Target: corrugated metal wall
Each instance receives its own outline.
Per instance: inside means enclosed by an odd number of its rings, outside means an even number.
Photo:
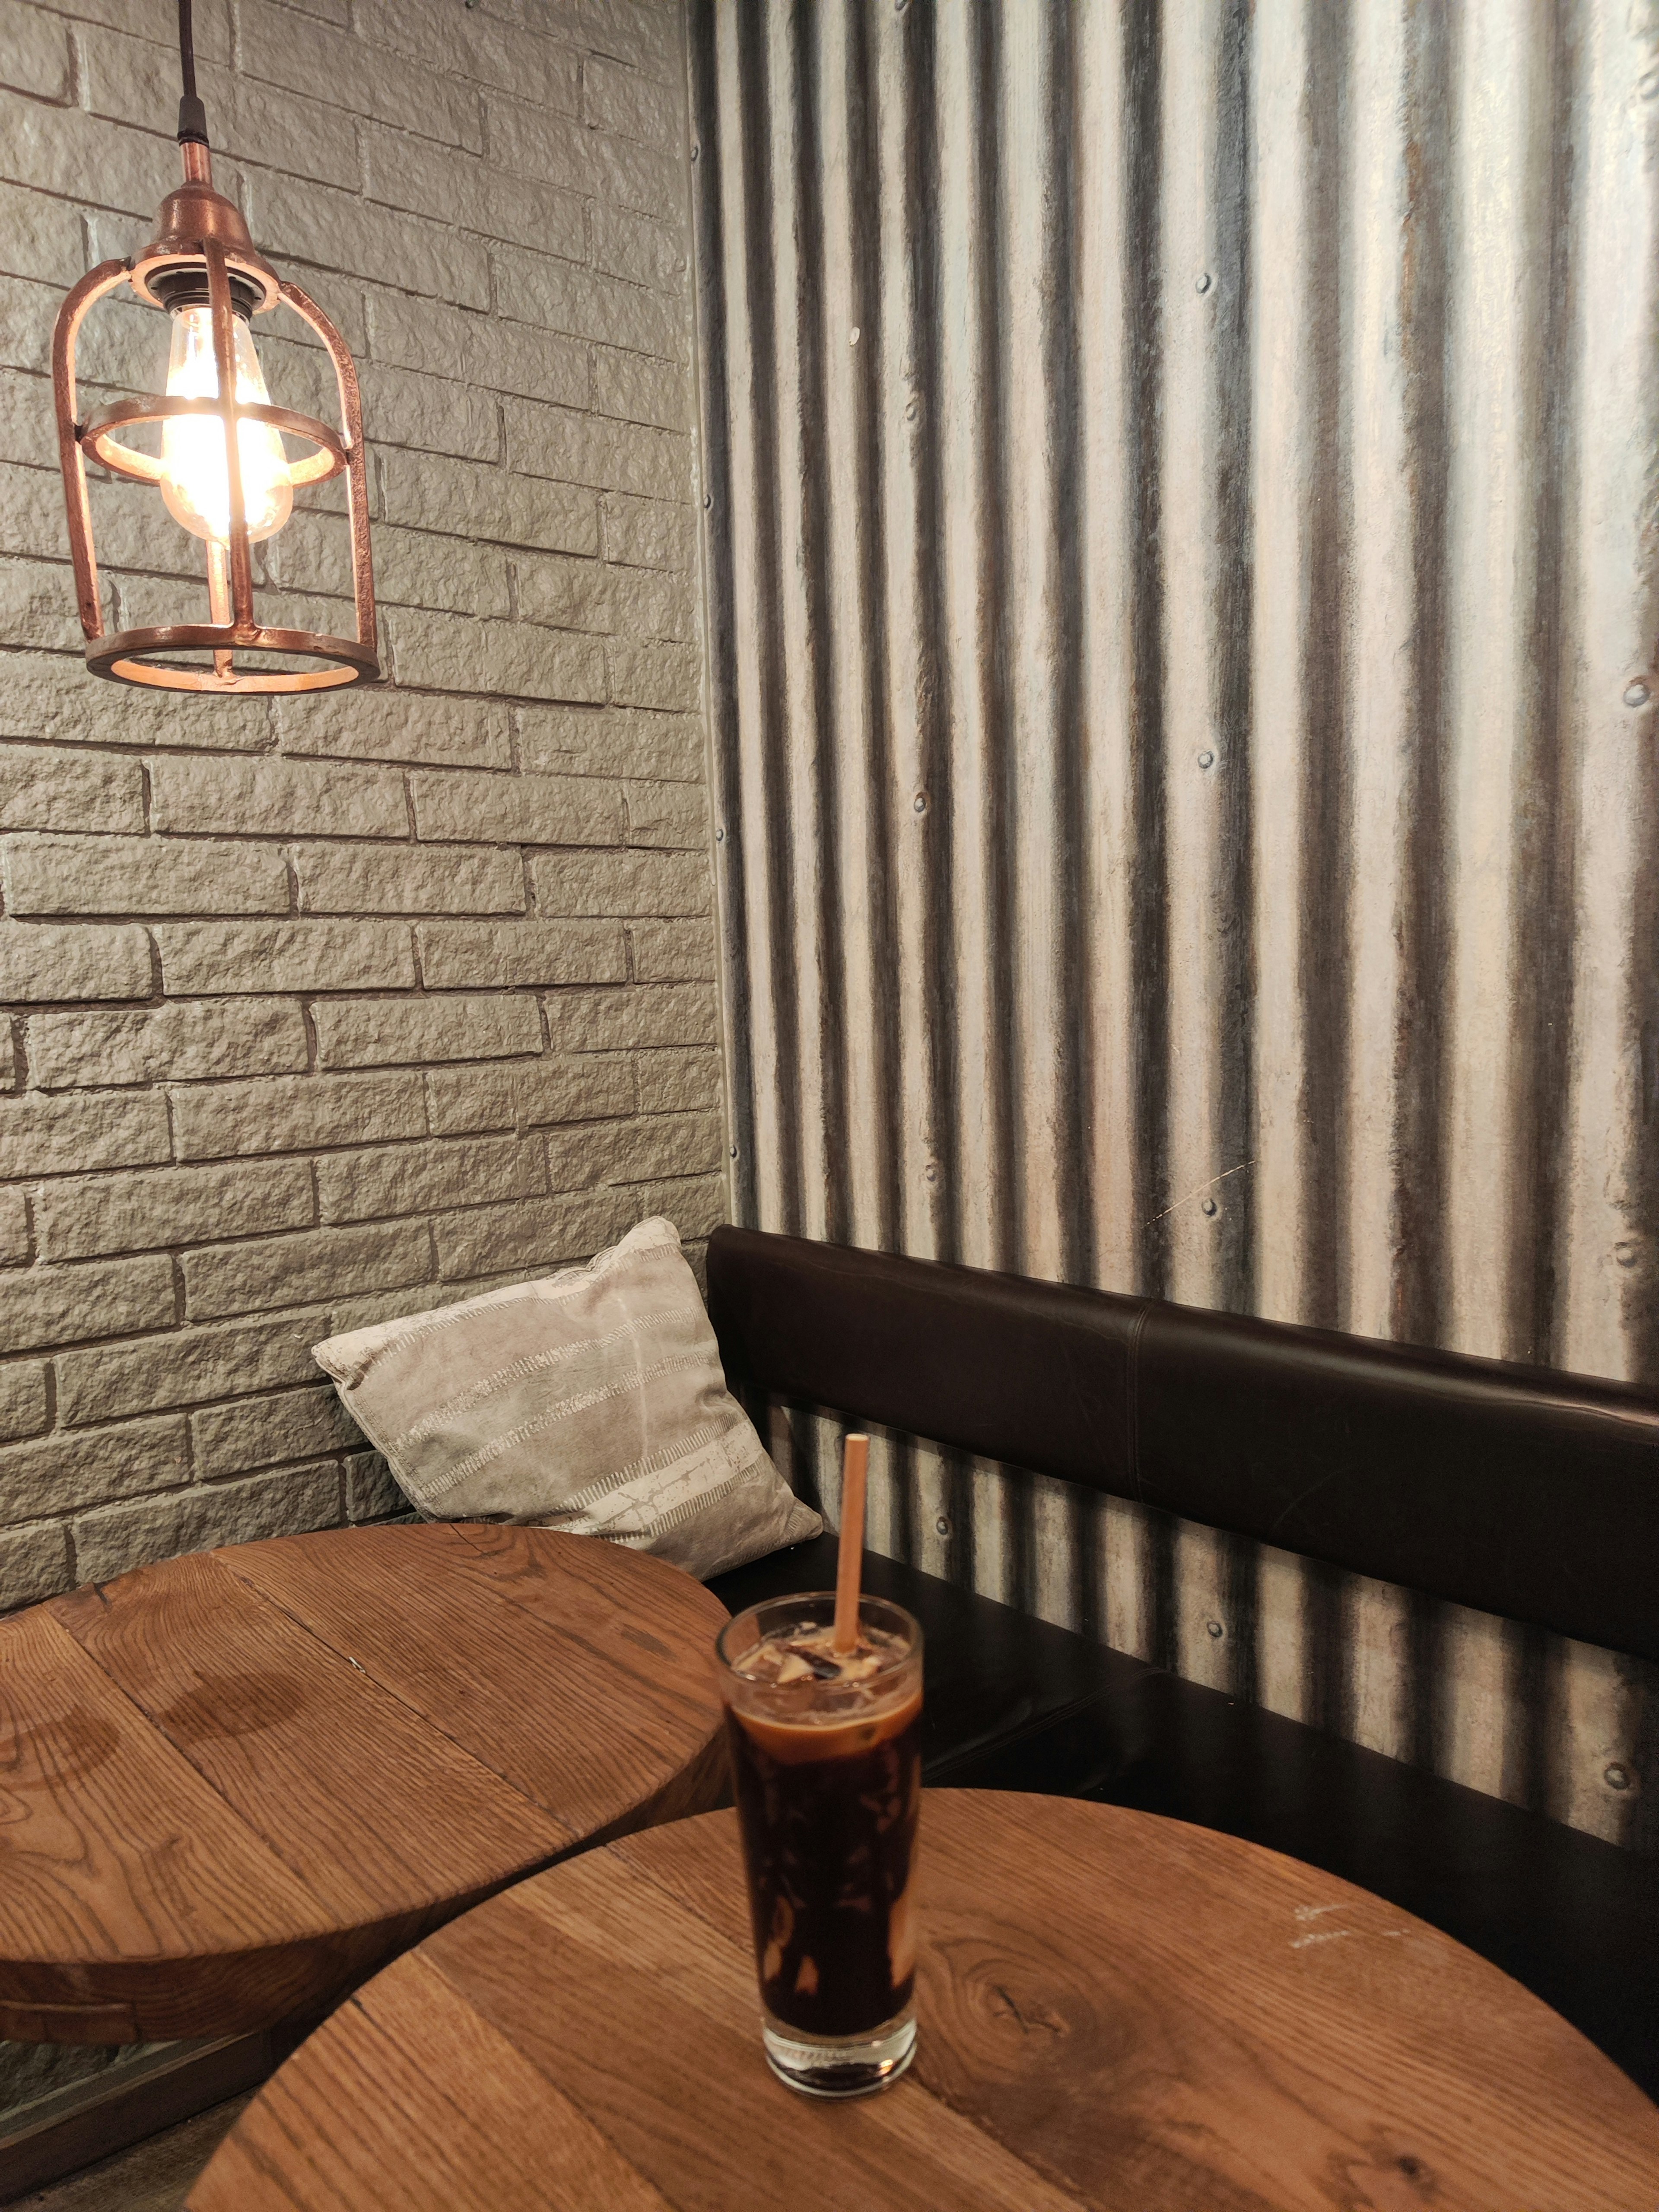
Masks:
[[[738,1218],[766,1226],[1659,1382],[1659,1154],[1648,1133],[1659,1054],[1655,669],[1659,634],[1659,0],[690,0],[708,599]],[[884,1451],[878,1541],[1212,1682],[1618,1837],[1659,1844],[1659,1696],[1637,1668],[894,1438]],[[832,1483],[834,1430],[788,1416],[804,1482]]]

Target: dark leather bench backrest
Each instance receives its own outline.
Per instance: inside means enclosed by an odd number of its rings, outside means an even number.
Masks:
[[[710,1308],[728,1376],[757,1389],[1095,1488],[1443,1599],[1659,1661],[1659,1395],[1616,1382],[723,1226],[708,1250]]]

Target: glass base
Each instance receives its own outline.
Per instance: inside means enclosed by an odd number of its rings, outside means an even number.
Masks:
[[[916,2027],[914,2014],[908,2010],[866,2035],[839,2038],[807,2036],[765,2014],[762,2035],[767,2060],[774,2074],[787,2085],[805,2094],[830,2099],[845,2099],[874,2093],[896,2080],[909,2065],[915,2048]]]

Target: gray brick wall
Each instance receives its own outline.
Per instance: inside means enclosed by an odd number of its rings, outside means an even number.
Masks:
[[[197,36],[219,182],[246,208],[257,241],[341,324],[362,370],[387,688],[374,695],[250,703],[162,697],[97,683],[81,668],[45,369],[61,291],[94,260],[134,248],[177,173],[173,0],[0,0],[0,1610],[182,1548],[385,1514],[397,1501],[308,1358],[318,1336],[583,1257],[651,1212],[701,1240],[724,1209],[695,582],[688,232],[679,19],[671,0],[197,0]],[[193,548],[144,489],[95,491],[112,616],[143,622],[195,598]],[[328,496],[258,555],[273,601],[312,627],[349,629],[344,530]],[[94,385],[158,386],[165,367],[164,320],[129,309],[84,350]],[[321,412],[326,389],[317,349],[264,318],[255,326],[274,400]]]

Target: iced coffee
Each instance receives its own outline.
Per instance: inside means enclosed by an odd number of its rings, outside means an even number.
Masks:
[[[833,1593],[770,1601],[728,1623],[717,1645],[749,1892],[769,2062],[785,2081],[818,2095],[851,2095],[879,2087],[902,2072],[914,2048],[914,1870],[921,1788],[921,1642],[918,1624],[901,1608],[867,1596],[859,1601],[857,1640],[848,1651],[836,1649]]]

